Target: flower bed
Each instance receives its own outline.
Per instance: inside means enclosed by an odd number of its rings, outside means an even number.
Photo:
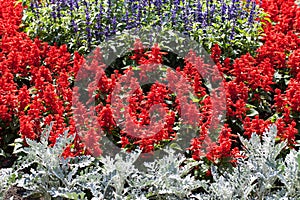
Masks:
[[[19,3],[6,0],[1,0],[0,23],[1,50],[0,55],[0,136],[2,167],[11,167],[11,163],[5,164],[9,160],[21,159],[24,167],[20,167],[20,163],[15,162],[16,171],[2,170],[0,175],[5,178],[1,192],[16,183],[33,194],[51,198],[62,197],[74,199],[89,198],[137,198],[185,198],[206,199],[205,194],[217,199],[221,197],[215,191],[222,189],[227,198],[267,198],[287,197],[296,199],[300,197],[295,191],[299,190],[299,128],[300,50],[300,9],[293,0],[287,0],[254,2],[250,1],[199,1],[195,2],[133,1],[108,2],[96,1],[36,1]],[[105,132],[105,136],[114,142],[116,146],[128,151],[140,149],[139,153],[132,153],[124,160],[117,156],[112,160],[101,156],[104,150],[100,145],[95,144],[99,139],[94,126],[87,130],[83,137],[76,127],[80,122],[73,116],[87,114],[74,111],[74,97],[73,93],[76,88],[76,76],[82,68],[97,67],[97,63],[86,65],[87,56],[95,46],[101,44],[107,37],[134,27],[147,28],[157,24],[165,30],[176,30],[182,32],[203,45],[210,55],[221,75],[225,93],[226,113],[223,127],[212,131],[220,136],[214,141],[209,143],[204,139],[212,133],[209,125],[215,119],[211,94],[204,79],[187,56],[184,62],[174,58],[158,46],[147,49],[137,41],[134,50],[121,61],[114,64],[115,71],[103,72],[95,90],[83,94],[95,98],[96,120]],[[193,100],[201,111],[196,121],[198,135],[191,140],[185,152],[185,157],[175,157],[173,150],[168,150],[167,163],[145,163],[148,173],[140,175],[133,162],[137,155],[152,152],[160,148],[167,149],[167,144],[176,139],[180,131],[175,129],[184,114],[178,111],[181,105],[178,96],[166,86],[156,83],[147,89],[141,88],[135,91],[128,107],[129,114],[135,124],[150,125],[149,108],[156,104],[161,104],[168,115],[162,129],[155,136],[145,138],[131,137],[129,129],[121,130],[114,119],[113,110],[116,106],[112,102],[113,91],[124,74],[128,74],[146,64],[166,64],[166,59],[188,83],[195,95]],[[237,173],[244,177],[244,190],[238,190]],[[257,162],[257,167],[253,176],[248,178],[247,174]],[[132,180],[121,171],[117,166],[123,166],[131,176]],[[259,136],[265,141],[265,148],[260,143]],[[252,154],[244,154],[244,148],[248,149]],[[124,70],[120,69],[127,66],[132,66]],[[88,155],[97,155],[96,159]],[[51,129],[47,128],[52,121]],[[30,167],[31,176],[27,171]],[[257,160],[255,156],[263,158]],[[260,173],[266,176],[261,178]]]

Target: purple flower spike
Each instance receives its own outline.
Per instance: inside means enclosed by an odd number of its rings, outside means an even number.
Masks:
[[[71,22],[74,32],[77,33],[78,31],[78,27],[74,20],[72,18]]]
[[[254,22],[254,21],[253,17],[255,13],[255,11],[256,5],[254,1],[252,4],[252,5],[248,20],[248,22],[251,26]]]
[[[225,20],[225,19],[227,8],[226,3],[225,5],[224,1],[222,1],[221,12],[221,18],[223,23]]]

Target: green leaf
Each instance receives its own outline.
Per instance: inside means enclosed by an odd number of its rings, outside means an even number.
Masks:
[[[183,151],[183,150],[180,146],[180,145],[176,143],[172,143],[171,145],[170,143],[170,147],[175,150]]]
[[[0,156],[6,157],[6,154],[4,150],[0,148]]]
[[[248,118],[249,117],[253,117],[260,114],[259,113],[259,112],[253,108],[250,108],[248,112],[247,113]]]

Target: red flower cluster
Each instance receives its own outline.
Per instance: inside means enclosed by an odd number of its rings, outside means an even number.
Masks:
[[[184,119],[180,124],[194,124],[200,133],[198,137],[193,140],[190,148],[193,152],[193,158],[198,159],[205,155],[211,162],[221,162],[222,159],[229,160],[233,157],[239,156],[237,148],[232,148],[233,141],[231,131],[228,124],[219,132],[220,136],[216,143],[209,140],[209,127],[213,119],[213,115],[218,115],[212,112],[212,104],[210,95],[202,81],[202,76],[196,68],[196,66],[204,66],[202,59],[197,57],[192,51],[185,57],[185,64],[182,70],[178,67],[174,73],[167,69],[167,79],[170,80],[167,86],[159,82],[153,84],[145,91],[141,88],[139,84],[133,76],[135,67],[140,67],[140,79],[147,82],[152,77],[158,77],[162,66],[163,58],[167,53],[161,51],[157,45],[153,46],[150,51],[146,51],[138,40],[135,45],[138,49],[133,50],[134,54],[131,59],[135,61],[137,66],[125,70],[122,75],[117,71],[109,78],[104,71],[105,66],[101,61],[100,56],[96,56],[101,52],[96,51],[94,57],[90,62],[83,65],[79,80],[91,79],[97,81],[88,84],[89,91],[96,91],[96,94],[89,92],[89,99],[96,97],[95,101],[100,103],[95,108],[91,106],[87,109],[89,105],[79,101],[80,92],[78,92],[78,98],[73,103],[77,105],[75,112],[76,123],[80,124],[80,134],[85,142],[88,146],[88,150],[95,155],[101,153],[98,142],[102,135],[91,133],[90,130],[95,130],[97,125],[94,124],[95,117],[91,111],[96,110],[97,114],[96,118],[106,136],[116,138],[121,147],[131,150],[138,146],[145,152],[149,153],[155,150],[155,146],[159,146],[176,138],[177,134],[174,124],[178,123],[179,118]],[[198,107],[189,104],[186,98],[189,98],[189,86],[197,98]],[[153,116],[155,117],[160,116],[163,121],[152,124],[151,109],[154,108],[159,114]],[[93,76],[93,72],[96,67],[95,62],[100,67],[98,75]],[[240,98],[247,101],[247,90]],[[80,116],[90,116],[88,121]],[[240,90],[236,88],[237,91],[230,93],[229,97]],[[80,88],[73,88],[77,91],[84,91]],[[204,74],[209,72],[201,69]],[[224,105],[216,105],[214,106],[224,107]],[[235,105],[238,101],[233,99]],[[189,115],[189,113],[197,113],[194,115]],[[96,83],[100,79],[101,84]],[[120,131],[117,127],[122,127]],[[194,112],[199,109],[200,112]]]
[[[57,47],[43,43],[37,39],[33,41],[24,33],[19,30],[19,26],[21,21],[22,6],[13,1],[1,0],[0,17],[0,34],[1,40],[0,47],[1,51],[0,56],[0,119],[1,125],[0,129],[0,137],[4,134],[17,134],[17,132],[10,133],[6,133],[4,128],[13,122],[14,127],[19,122],[19,128],[18,132],[23,138],[38,139],[42,129],[49,125],[51,121],[55,122],[50,135],[49,144],[53,145],[60,134],[67,129],[70,129],[69,134],[75,134],[74,123],[71,117],[71,109],[72,91],[70,87],[70,81],[79,65],[81,57],[76,53],[73,61],[65,46]],[[77,137],[72,149],[66,150],[66,156],[74,156],[80,154],[82,147]]]
[[[298,133],[296,127],[299,123],[297,116],[299,113],[299,91],[300,87],[299,82],[299,52],[300,42],[299,33],[300,9],[293,0],[262,0],[262,7],[270,16],[271,22],[264,20],[265,25],[263,35],[263,45],[257,49],[257,55],[253,56],[248,54],[236,59],[231,66],[229,57],[220,64],[218,63],[220,70],[224,73],[224,77],[227,77],[226,87],[227,91],[227,106],[228,123],[236,126],[230,127],[235,129],[234,133],[242,133],[249,138],[253,132],[262,134],[271,123],[276,123],[278,130],[278,137],[282,140],[287,139],[292,145]],[[251,108],[256,109],[257,113],[251,114]]]

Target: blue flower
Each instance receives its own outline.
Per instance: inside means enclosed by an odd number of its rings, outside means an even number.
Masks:
[[[57,18],[60,18],[61,17],[60,8],[60,4],[58,0],[56,3],[57,10],[56,8],[56,14]]]
[[[78,26],[72,18],[71,23],[71,24],[75,33],[79,32],[78,31]]]
[[[115,15],[112,20],[112,26],[113,28],[111,33],[114,34],[116,33],[117,23]]]
[[[225,5],[224,1],[222,1],[221,12],[221,18],[223,23],[225,20],[227,8],[226,3]]]
[[[236,16],[234,15],[236,15],[236,11],[235,0],[232,0],[232,3],[228,10],[228,20],[234,20]]]
[[[196,21],[197,22],[202,22],[203,18],[202,11],[202,3],[201,5],[200,0],[198,0],[196,8],[196,13],[195,11],[196,19],[195,17]]]
[[[247,9],[251,6],[250,5],[251,0],[247,0],[245,8]]]
[[[254,20],[253,17],[255,14],[256,5],[255,2],[252,2],[252,5],[248,20],[249,24],[253,24]]]
[[[79,7],[78,0],[74,0],[75,6],[78,11]],[[71,0],[71,1],[72,1],[73,0]]]
[[[88,45],[90,45],[91,40],[92,36],[90,27],[87,26],[86,28],[87,36]]]
[[[201,28],[205,28],[208,24],[207,21],[208,13],[206,12],[203,13],[203,18],[201,26],[203,27]]]
[[[210,18],[212,22],[214,20],[214,16],[216,5],[212,4],[210,8]]]
[[[83,5],[86,7],[89,7],[89,3],[85,0],[83,1]]]
[[[232,27],[230,36],[230,40],[233,40],[235,35],[235,28],[234,30],[235,22],[234,25]]]
[[[179,0],[174,0],[173,5],[173,7],[171,9],[171,14],[172,12],[171,16],[171,20],[173,27],[176,23],[177,18],[176,18],[177,16],[177,12],[179,8],[179,4],[180,4]]]
[[[74,12],[72,12],[74,9],[74,2],[71,0],[69,0],[69,6],[70,10],[69,8],[69,13],[71,14]]]

